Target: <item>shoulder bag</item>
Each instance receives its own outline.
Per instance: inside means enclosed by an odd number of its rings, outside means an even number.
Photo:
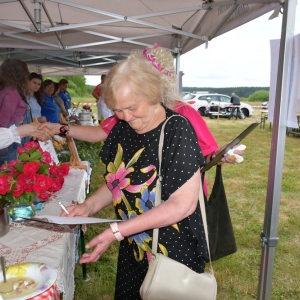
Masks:
[[[147,273],[140,289],[140,294],[143,300],[216,300],[217,290],[217,284],[210,259],[210,272],[207,272],[199,274],[186,266],[162,254],[157,253],[158,237],[159,229],[153,229],[152,250],[152,256]],[[162,149],[164,137],[164,129],[166,123],[172,116],[166,120],[162,127],[160,136],[158,157],[159,161],[159,168],[158,179],[156,183],[156,188],[155,207],[161,203],[161,186],[162,180],[161,171]],[[205,206],[203,197],[202,184],[201,179],[200,181],[199,200],[203,221],[209,256],[210,257],[206,219]]]
[[[215,179],[211,193],[208,201],[205,197],[205,201],[207,220],[207,224],[209,240],[210,253],[210,257],[212,261],[214,261],[231,254],[235,253],[237,249],[234,232],[231,220],[230,213],[228,206],[224,185],[222,177],[222,169],[221,165],[217,165]]]

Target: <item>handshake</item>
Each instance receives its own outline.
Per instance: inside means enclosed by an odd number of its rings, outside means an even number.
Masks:
[[[46,128],[40,129],[41,122],[40,124],[35,116],[34,119],[32,123],[28,124],[22,125],[18,127],[17,128],[18,133],[21,138],[26,136],[30,136],[31,137],[35,140],[44,141],[51,139],[52,139],[53,133],[52,131],[45,127]]]

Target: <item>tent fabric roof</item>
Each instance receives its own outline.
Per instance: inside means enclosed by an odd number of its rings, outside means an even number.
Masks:
[[[30,65],[47,70],[53,74],[72,71],[79,73],[89,75],[99,74],[129,54],[132,49],[141,48],[157,43],[173,52],[183,54],[215,37],[281,6],[280,0],[234,0],[223,1],[219,0],[211,1],[185,0],[115,0],[105,1],[87,0],[83,1],[79,0],[66,1],[62,0],[0,0],[0,61],[9,57],[22,59]],[[57,67],[50,70],[53,66]]]

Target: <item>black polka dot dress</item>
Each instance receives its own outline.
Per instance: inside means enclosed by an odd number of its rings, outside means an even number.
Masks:
[[[105,180],[113,195],[113,202],[117,218],[124,220],[128,220],[146,212],[154,207],[155,195],[155,186],[158,168],[158,145],[162,123],[156,128],[144,134],[138,134],[124,121],[119,121],[110,132],[101,152],[101,159],[106,165]],[[165,107],[167,117],[176,114],[166,123],[163,150],[162,173],[163,177],[162,194],[162,201],[168,201],[169,196],[173,193],[195,174],[200,166],[204,165],[204,159],[199,147],[193,128],[187,120]],[[178,223],[160,229],[158,251],[186,265],[198,273],[203,272],[206,259],[208,258],[204,231],[200,209],[198,204],[196,211],[190,216]],[[151,252],[153,230],[139,232],[137,227],[137,233],[124,239],[120,244],[115,295],[115,299],[140,299],[139,290],[148,269],[147,253]]]

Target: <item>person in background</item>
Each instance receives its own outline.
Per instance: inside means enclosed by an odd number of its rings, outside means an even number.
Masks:
[[[65,79],[61,79],[59,82],[59,91],[58,96],[63,100],[65,108],[67,111],[72,108],[71,96],[67,90],[68,86],[68,81]]]
[[[43,130],[39,130],[40,123],[39,123],[36,118],[35,121],[29,124],[27,124],[21,125],[17,127],[13,125],[8,128],[0,127],[0,137],[1,135],[0,143],[0,149],[6,148],[7,147],[14,143],[22,144],[21,143],[21,139],[28,136],[41,141],[45,141],[52,138],[53,134],[52,135],[51,131],[46,128]]]
[[[231,112],[229,119],[230,120],[232,118],[235,111],[236,109],[236,119],[238,118],[239,112],[240,100],[238,96],[234,93],[232,93],[231,96],[231,104],[235,107],[232,107]]]
[[[102,74],[101,77],[101,81],[98,85],[97,84],[93,90],[92,95],[94,97],[96,101],[97,102],[100,96],[99,91],[99,87],[103,82],[105,79],[106,75],[104,74]]]
[[[17,59],[6,59],[0,67],[0,127],[8,128],[13,125],[17,127],[23,124],[28,124],[32,122],[30,107],[26,100],[29,94],[28,87],[28,83],[29,71],[26,63]],[[10,145],[0,150],[0,165],[7,161],[13,160],[17,158],[17,147],[20,146],[17,142]],[[21,141],[22,145],[29,141],[31,137],[23,137]]]
[[[60,109],[60,113],[64,116],[62,117],[67,117],[69,114],[67,110],[65,108],[63,100],[58,96],[59,88],[59,84],[55,82],[54,83],[54,91],[52,95],[52,96],[56,103],[59,107]]]
[[[60,121],[60,108],[55,101],[52,96],[52,95],[54,91],[54,83],[52,80],[48,79],[46,80],[45,80],[43,84],[43,88],[44,92],[43,99],[41,106],[41,112],[42,116],[46,117],[47,121],[53,123],[59,123]]]
[[[99,97],[97,101],[96,100],[97,105],[98,115],[98,122],[99,124],[109,117],[113,115],[113,112],[109,109],[105,103],[103,96],[104,88],[105,81],[106,75],[102,75],[101,78],[101,83],[98,87],[98,91]]]
[[[38,121],[42,123],[47,121],[45,117],[41,115],[41,111],[42,93],[42,89],[43,79],[41,74],[39,74],[32,72],[29,76],[28,87],[30,95],[29,96],[27,101],[30,106],[31,110],[32,117],[36,117]]]
[[[109,134],[100,154],[102,160],[107,167],[105,177],[106,183],[102,186],[82,204],[67,207],[70,216],[90,216],[113,203],[117,218],[124,222],[114,223],[87,244],[87,249],[93,248],[92,252],[83,254],[80,263],[96,262],[113,241],[120,240],[115,295],[115,299],[140,299],[139,290],[148,269],[148,257],[151,251],[153,228],[160,228],[158,253],[159,252],[183,264],[198,273],[203,273],[207,257],[207,248],[198,198],[200,187],[200,168],[205,162],[194,131],[189,121],[162,104],[164,82],[161,75],[169,76],[169,68],[174,69],[172,53],[162,49],[156,52],[158,61],[164,61],[159,70],[141,51],[131,53],[129,58],[115,65],[108,74],[105,85],[104,98],[107,105],[115,113],[119,120]],[[167,121],[164,136],[162,164],[162,204],[154,208],[158,163],[158,145],[163,123],[169,116],[174,116]],[[179,96],[169,94],[175,100]],[[172,176],[177,173],[181,176]]]

